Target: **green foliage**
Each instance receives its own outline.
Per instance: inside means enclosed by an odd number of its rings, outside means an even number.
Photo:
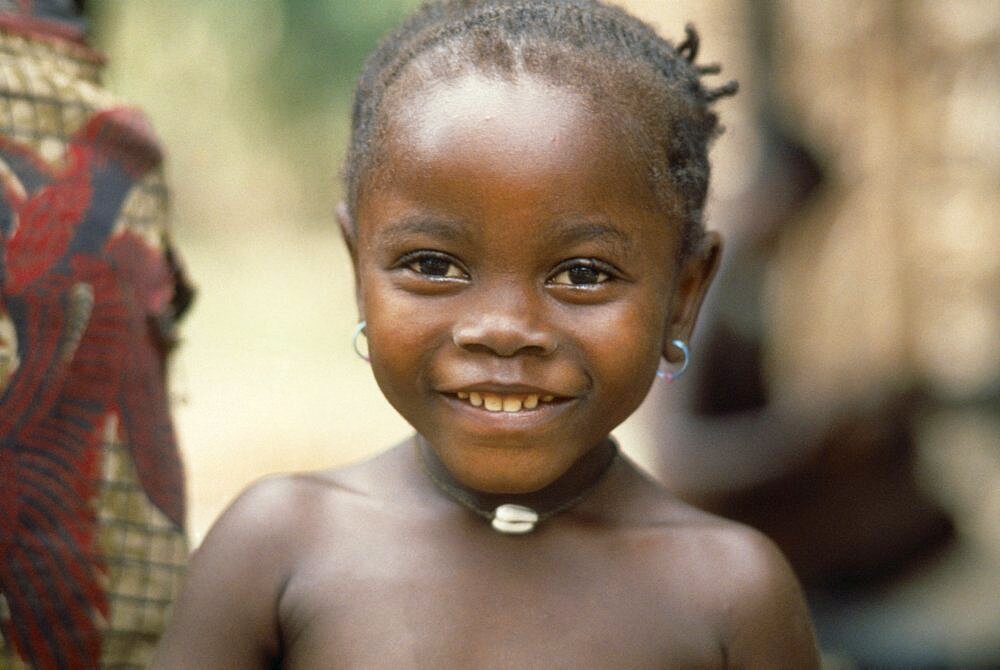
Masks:
[[[280,209],[292,216],[327,218],[340,192],[339,172],[347,139],[351,95],[363,62],[381,38],[417,7],[421,0],[175,0],[135,3],[128,0],[88,0],[87,10],[94,45],[108,50],[112,63],[107,79],[117,93],[144,106],[166,140],[174,142],[173,164],[184,164],[184,142],[194,142],[205,151],[242,163],[258,158],[277,174],[263,180],[294,204]],[[243,167],[221,167],[214,182],[218,188],[221,179],[247,179]],[[287,194],[289,182],[300,196]],[[191,167],[202,164],[192,154]]]
[[[376,2],[364,0],[279,0],[284,20],[283,33],[270,63],[274,77],[269,79],[273,101],[288,115],[311,114],[316,108],[349,98],[365,57],[372,51],[379,38],[398,23],[419,4],[417,0],[380,0]]]

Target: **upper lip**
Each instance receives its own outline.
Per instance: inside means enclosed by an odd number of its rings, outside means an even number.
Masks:
[[[567,397],[567,394],[561,393],[533,385],[501,383],[493,381],[485,381],[473,383],[444,386],[438,390],[443,393],[454,394],[459,392],[472,393],[488,393],[500,395],[529,395]]]

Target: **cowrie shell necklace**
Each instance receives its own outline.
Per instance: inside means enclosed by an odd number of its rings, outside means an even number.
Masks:
[[[537,524],[574,506],[584,499],[604,477],[618,456],[618,445],[611,439],[612,448],[611,455],[590,481],[574,495],[540,511],[526,505],[510,503],[501,504],[490,510],[479,505],[472,494],[446,481],[434,473],[419,442],[419,438],[414,438],[421,467],[436,487],[448,497],[479,516],[489,520],[493,529],[501,534],[520,535],[532,532]]]

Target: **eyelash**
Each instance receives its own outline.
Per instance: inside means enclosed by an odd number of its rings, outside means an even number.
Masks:
[[[468,279],[469,275],[453,258],[444,253],[425,250],[406,253],[398,262],[397,266],[405,268],[414,273],[432,280],[439,281],[462,279]],[[434,261],[447,264],[448,268],[445,274],[434,274],[419,266],[425,262]],[[452,274],[453,269],[458,272]]]
[[[575,259],[562,263],[546,282],[553,285],[571,287],[577,289],[591,289],[614,280],[618,276],[615,268],[609,264],[592,258],[585,259]],[[595,273],[597,277],[595,282],[573,283],[570,273],[581,269]],[[566,281],[555,281],[565,275]]]
[[[579,290],[587,290],[612,281],[618,278],[617,270],[609,264],[593,258],[580,258],[566,261],[559,265],[545,282],[550,285],[568,287]],[[398,262],[397,266],[433,281],[469,280],[469,273],[452,257],[444,253],[427,250],[421,250],[405,254]],[[596,274],[596,281],[588,282],[574,283],[570,273],[576,270],[586,270]],[[436,262],[448,265],[445,274],[436,274],[427,270],[421,263]],[[566,281],[558,281],[564,276]]]

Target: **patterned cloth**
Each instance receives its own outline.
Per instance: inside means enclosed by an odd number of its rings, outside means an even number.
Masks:
[[[0,668],[143,667],[148,661],[176,594],[187,557],[183,479],[168,408],[164,374],[166,356],[174,340],[173,323],[192,298],[166,238],[166,200],[159,147],[141,112],[119,105],[98,83],[102,60],[74,34],[73,23],[6,12],[0,9],[0,483]]]

